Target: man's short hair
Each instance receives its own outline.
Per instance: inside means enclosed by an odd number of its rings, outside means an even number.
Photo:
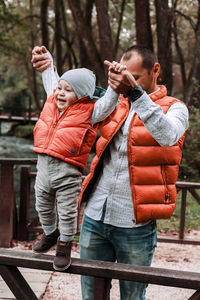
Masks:
[[[158,62],[158,60],[155,54],[149,49],[145,47],[134,45],[125,50],[125,51],[122,57],[122,60],[129,61],[127,60],[131,59],[133,52],[137,52],[140,56],[141,55],[143,62],[142,61],[142,66],[149,71],[151,70],[156,62]]]

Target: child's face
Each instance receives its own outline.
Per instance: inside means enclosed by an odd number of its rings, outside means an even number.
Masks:
[[[59,111],[63,111],[76,100],[78,99],[75,93],[74,92],[73,88],[64,80],[60,80],[58,83],[58,87],[56,88],[55,95],[55,101],[59,110]]]

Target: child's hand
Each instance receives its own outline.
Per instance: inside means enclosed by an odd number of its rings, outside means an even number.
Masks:
[[[41,55],[48,52],[47,51],[47,50],[45,46],[35,46],[32,51],[32,55]]]
[[[138,86],[137,85],[137,83],[134,77],[127,69],[126,65],[123,65],[114,61],[112,63],[106,60],[105,62],[104,60],[104,64],[108,66],[108,83],[111,87],[112,89],[118,93],[125,94],[127,94],[128,90],[132,87]]]
[[[115,61],[112,62],[112,63],[107,60],[106,61],[105,59],[104,64],[108,66],[108,70],[111,71],[115,72],[116,73],[120,73],[127,69],[127,66],[121,64]]]
[[[36,46],[32,51],[32,57],[31,61],[33,65],[33,66],[37,71],[42,72],[48,68],[51,64],[52,63],[52,59],[51,55],[47,50],[45,46]]]

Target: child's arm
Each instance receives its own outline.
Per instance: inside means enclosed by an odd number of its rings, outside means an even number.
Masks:
[[[57,82],[58,84],[59,77],[56,71],[55,69],[54,71],[53,61],[52,57],[49,51],[44,46],[38,47],[40,46],[35,46],[32,52],[32,58],[31,63],[32,61],[33,66],[37,71],[42,73],[42,77],[44,88],[46,92],[48,97],[52,94],[54,89],[57,87]]]
[[[119,95],[118,93],[114,91],[114,82],[109,82],[109,85],[104,96],[100,98],[100,99],[96,101],[92,115],[90,119],[93,125],[102,121],[108,117],[113,111],[116,107]],[[119,74],[120,73],[126,70],[126,66],[124,66],[116,62],[111,63],[107,61],[103,62],[109,67],[109,71],[113,71]]]
[[[49,57],[49,58],[51,62],[50,66],[45,70],[42,73],[42,77],[44,88],[46,92],[47,96],[47,99],[53,92],[53,90],[57,87],[58,83],[59,77],[56,70],[54,70],[53,61],[51,54],[48,52],[44,54]]]

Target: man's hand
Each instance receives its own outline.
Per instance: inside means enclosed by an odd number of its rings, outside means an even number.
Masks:
[[[128,71],[126,66],[121,64],[114,61],[112,63],[106,60],[105,59],[104,64],[108,66],[108,83],[115,92],[122,94],[127,94],[128,90],[132,87],[138,86],[137,85],[137,83],[135,79],[132,74]]]
[[[47,54],[48,52],[45,46],[40,46],[42,47],[36,46],[32,51],[32,58],[31,63],[32,61],[33,66],[38,72],[42,72],[48,68],[51,64],[51,59]]]

